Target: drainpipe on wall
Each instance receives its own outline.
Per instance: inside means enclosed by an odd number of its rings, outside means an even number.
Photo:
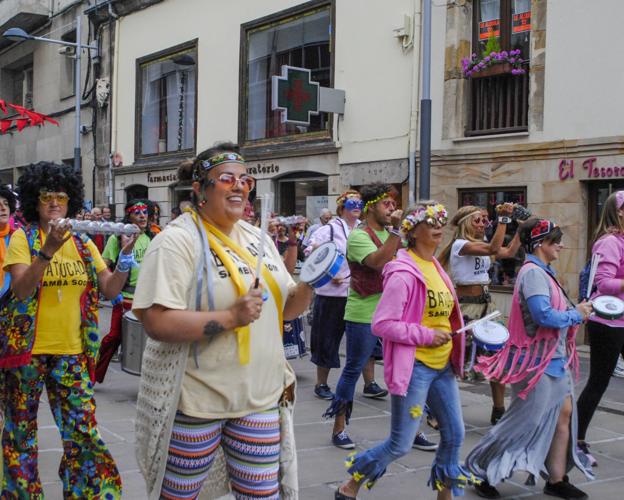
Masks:
[[[114,205],[115,201],[114,190],[114,183],[112,159],[113,154],[117,151],[118,139],[118,128],[117,124],[118,114],[118,99],[116,95],[116,91],[118,87],[119,63],[119,55],[118,57],[121,18],[115,15],[115,37],[114,48],[115,56],[113,59],[113,73],[111,81],[112,102],[111,123],[111,150],[109,156],[109,187],[110,191],[109,198],[109,204]],[[113,216],[116,214],[116,210],[113,206]]]
[[[116,77],[117,73],[116,69],[113,71],[113,61],[117,60],[116,51],[117,53],[118,31],[118,25],[119,17],[112,8],[112,3],[108,2],[108,6],[109,24],[108,22],[109,36],[109,77],[111,80],[111,94],[112,92],[112,77]],[[113,163],[112,159],[114,150],[112,147],[112,127],[115,123],[113,120],[113,112],[111,112],[111,137],[109,140],[109,144],[111,144],[111,151],[109,151],[108,160],[108,204],[111,208],[114,204],[114,193],[113,170]],[[113,27],[115,24],[115,44],[113,48],[111,33],[110,32]],[[115,57],[113,57],[113,50],[115,51]]]
[[[409,205],[413,205],[417,197],[416,172],[416,167],[415,160],[418,141],[419,104],[420,88],[420,56],[421,34],[422,17],[421,4],[422,0],[414,0],[413,19],[413,26],[412,69],[411,91],[410,114],[410,123],[408,143],[408,161]]]

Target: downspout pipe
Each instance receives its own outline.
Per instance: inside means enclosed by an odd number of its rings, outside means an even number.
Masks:
[[[414,0],[413,17],[414,32],[413,35],[412,60],[411,98],[410,107],[410,124],[408,140],[408,191],[409,205],[412,206],[417,198],[416,154],[418,142],[418,124],[420,108],[419,107],[420,83],[420,46],[422,21],[421,0]]]

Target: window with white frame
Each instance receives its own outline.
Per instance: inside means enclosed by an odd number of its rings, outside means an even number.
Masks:
[[[196,43],[174,49],[138,60],[138,84],[137,107],[138,125],[137,156],[155,155],[194,150],[195,144],[197,88],[197,52]]]

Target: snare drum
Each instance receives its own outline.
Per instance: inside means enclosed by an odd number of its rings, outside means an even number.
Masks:
[[[603,295],[604,296],[599,296],[592,299],[592,307],[595,314],[601,318],[611,320],[620,319],[624,314],[624,301],[615,296]]]
[[[489,351],[497,351],[503,348],[509,337],[509,333],[506,327],[499,323],[492,321],[484,321],[477,324],[472,328],[473,336],[473,342],[479,347]]]
[[[344,261],[344,255],[339,251],[334,242],[328,242],[321,245],[313,251],[310,254],[302,266],[300,274],[300,280],[315,288],[319,288],[330,282],[338,273]]]
[[[122,322],[122,346],[121,367],[123,371],[135,375],[140,375],[143,353],[146,343],[146,335],[142,323],[136,317],[132,311],[128,311],[123,315]]]

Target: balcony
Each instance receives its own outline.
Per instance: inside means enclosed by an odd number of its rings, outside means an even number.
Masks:
[[[470,79],[469,84],[469,119],[466,131],[466,136],[471,136],[520,132],[528,130],[529,71],[525,74],[517,75],[506,74]]]
[[[49,18],[49,8],[50,4],[49,0],[0,0],[0,35],[9,28],[16,27],[22,28],[27,32],[32,32],[45,24]],[[11,44],[11,41],[0,37],[0,50]]]

